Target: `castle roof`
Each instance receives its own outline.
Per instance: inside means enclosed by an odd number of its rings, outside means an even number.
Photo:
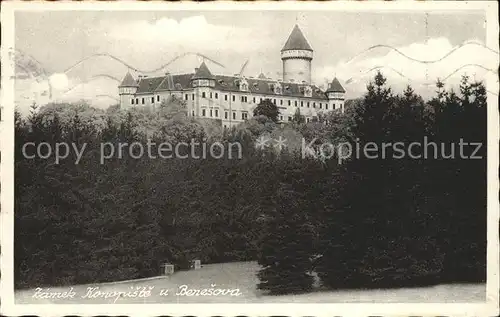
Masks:
[[[329,85],[328,90],[327,88],[326,92],[339,92],[343,93],[347,92],[345,90],[336,77],[335,77]]]
[[[252,78],[245,78],[248,84],[248,92],[241,91],[239,87],[239,82],[243,79],[237,76],[212,75],[212,78],[216,80],[214,89],[224,92],[231,92],[246,93],[262,95],[272,95],[277,97],[295,97],[307,99],[304,95],[302,90],[305,85],[298,83],[292,83],[278,82],[270,79]],[[190,74],[169,75],[174,86],[172,88],[168,83],[167,76],[146,78],[142,78],[138,86],[137,94],[152,94],[159,91],[168,91],[172,90],[179,91],[192,91],[191,79],[197,75],[190,72]],[[309,85],[312,89],[312,99],[327,99],[324,91],[313,85]],[[272,85],[281,85],[282,94],[276,94],[273,90]]]
[[[123,79],[119,87],[136,87],[138,86],[137,83],[134,79],[130,73],[131,72],[127,72],[127,73]]]
[[[200,68],[197,68],[195,73],[192,79],[213,79],[213,75],[212,74],[206,65],[204,61],[203,61],[199,67]]]
[[[295,25],[287,41],[281,51],[292,50],[304,50],[313,51],[313,50],[306,39],[302,32],[298,26],[299,25]]]

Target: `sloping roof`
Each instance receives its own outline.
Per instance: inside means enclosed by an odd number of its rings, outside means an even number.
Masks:
[[[266,79],[266,76],[261,72],[258,77],[260,79]]]
[[[191,83],[190,81],[194,74],[190,73],[191,74],[185,74],[171,75],[173,86],[173,88],[168,86],[170,86],[169,83],[165,75],[165,79],[156,89],[157,91],[170,90],[179,90],[192,89]]]
[[[127,72],[127,73],[123,79],[119,87],[137,87],[137,83],[134,79],[130,73],[131,72]]]
[[[257,94],[272,95],[279,97],[285,96],[306,98],[301,90],[302,84],[296,83],[289,83],[277,82],[271,79],[249,78],[245,78],[248,84],[249,93]],[[216,75],[216,81],[215,88],[222,91],[241,92],[239,88],[238,82],[240,78],[232,76]],[[325,93],[315,86],[311,84],[312,90],[312,96],[309,98],[320,99],[327,99]],[[282,93],[278,94],[273,92],[272,85],[277,84],[281,85]]]
[[[299,25],[295,25],[287,41],[281,51],[292,50],[306,50],[313,51],[313,50],[306,39],[302,32],[298,26]]]
[[[295,97],[306,98],[301,90],[302,84],[298,83],[279,83],[271,79],[249,78],[245,78],[248,84],[249,94],[272,95],[278,97]],[[170,88],[166,76],[150,78],[143,78],[140,82],[137,94],[150,94],[156,91],[183,90],[192,90],[191,80],[195,74],[187,74],[171,75],[174,89]],[[236,76],[214,75],[215,85],[214,89],[221,91],[232,92],[236,92],[245,93],[239,89],[239,81],[242,79]],[[312,84],[312,96],[309,98],[327,100],[325,93]],[[280,84],[282,88],[282,94],[275,94],[271,86],[275,84]]]
[[[343,93],[347,92],[345,90],[336,77],[335,77],[329,85],[328,90],[327,88],[326,92],[339,92]]]
[[[137,89],[136,93],[150,93],[156,90],[156,89],[164,79],[166,77],[164,76],[161,77],[141,78],[138,85],[138,89]]]
[[[194,77],[193,75],[193,79],[213,79],[213,75],[212,74],[206,65],[204,61],[202,63],[196,71]]]

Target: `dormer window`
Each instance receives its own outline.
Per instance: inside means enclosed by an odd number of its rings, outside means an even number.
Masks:
[[[242,81],[241,79],[240,86],[240,90],[243,91],[248,91],[248,83],[244,78]]]
[[[310,86],[306,86],[305,88],[304,86],[304,96],[307,97],[312,97],[312,88]]]
[[[275,87],[274,92],[277,94],[282,94],[282,88],[280,84],[276,84]]]

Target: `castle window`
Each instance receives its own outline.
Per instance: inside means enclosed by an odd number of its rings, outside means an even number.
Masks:
[[[288,120],[289,122],[292,121],[292,117],[288,116]]]
[[[319,108],[322,109],[322,103],[319,103]]]
[[[253,103],[256,103],[256,99],[257,98],[253,97]]]
[[[242,102],[246,101],[243,99],[246,97],[242,96],[241,97],[241,102]]]
[[[242,120],[247,120],[248,116],[248,113],[244,112],[242,114]]]
[[[213,97],[212,92],[210,92],[210,99],[214,98]]]
[[[276,104],[276,99],[273,99],[273,104],[277,105]]]
[[[135,100],[132,98],[131,101],[132,106],[133,105]]]
[[[215,93],[215,99],[218,99],[218,93]]]
[[[309,109],[310,105],[310,102],[307,102],[307,106]]]
[[[288,106],[291,106],[291,100],[288,100]]]
[[[280,121],[283,121],[283,116],[280,116]]]
[[[297,101],[294,101],[294,106],[297,107]]]
[[[313,104],[313,108],[316,108],[316,105],[314,101]]]
[[[301,101],[300,106],[303,107],[303,101]]]
[[[227,101],[228,100],[228,96],[227,93],[224,97],[224,100]]]
[[[145,104],[145,98],[142,98],[142,104]]]
[[[204,92],[202,92],[202,98],[206,98],[206,93]]]
[[[206,115],[206,109],[202,109],[202,116],[205,117]]]
[[[158,94],[157,96],[157,100],[159,103],[160,99],[160,96]]]
[[[137,97],[135,100],[136,105],[137,104],[139,104],[139,99]]]
[[[218,109],[215,109],[215,117],[218,117],[219,116],[218,111]]]
[[[280,105],[283,105],[283,101],[284,100],[280,99]]]
[[[312,88],[308,86],[306,87],[304,87],[304,95],[307,97],[311,97],[312,95]]]
[[[195,100],[195,94],[192,94],[192,100]]]
[[[185,94],[185,100],[188,100],[188,94]]]
[[[328,110],[328,104],[325,104],[325,109]]]
[[[233,112],[233,119],[236,119],[236,112]]]
[[[225,119],[228,119],[228,113],[226,110],[224,114]]]
[[[151,103],[154,103],[155,102],[154,97],[151,97]]]
[[[234,103],[236,98],[235,97],[237,96],[233,95],[232,96],[232,100]]]
[[[210,109],[210,117],[214,116],[213,115],[213,111],[214,110]]]
[[[310,118],[308,116],[306,119],[307,124],[308,123],[310,122]]]
[[[195,111],[193,109],[192,114],[193,118],[195,115]]]

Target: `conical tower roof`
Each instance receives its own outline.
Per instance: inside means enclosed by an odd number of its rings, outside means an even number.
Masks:
[[[206,65],[204,61],[202,63],[196,71],[192,79],[213,79],[214,77]]]
[[[345,90],[337,78],[335,77],[329,85],[329,86],[326,92],[338,92],[343,93],[347,92]]]
[[[137,83],[134,79],[130,73],[131,72],[127,72],[127,73],[123,79],[119,87],[136,87],[138,86]]]
[[[295,25],[287,41],[282,49],[282,51],[291,50],[303,50],[314,51],[311,47],[300,29],[298,25]]]

